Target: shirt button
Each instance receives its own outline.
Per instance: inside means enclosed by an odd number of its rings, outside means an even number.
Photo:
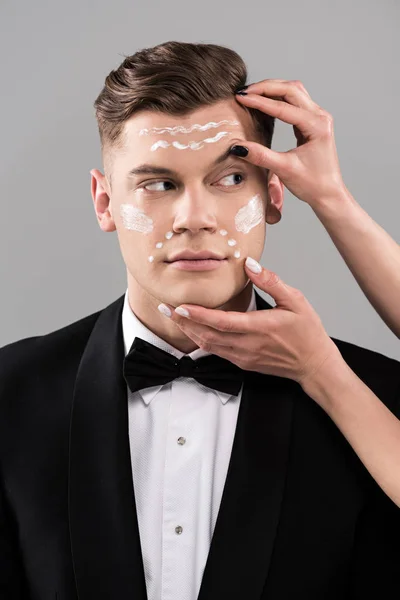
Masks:
[[[177,526],[175,529],[176,534],[180,535],[182,533],[183,529],[181,526]]]
[[[186,440],[184,437],[179,437],[177,441],[178,444],[181,445],[185,444]]]

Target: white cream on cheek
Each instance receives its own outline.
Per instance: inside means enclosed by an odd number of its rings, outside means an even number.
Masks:
[[[140,209],[130,204],[121,204],[120,208],[120,212],[123,224],[126,229],[135,231],[146,234],[153,232],[153,220]],[[165,239],[171,239],[174,234],[171,230],[165,233]],[[157,242],[154,246],[158,249],[163,247],[163,242]],[[148,258],[149,262],[153,262],[155,257],[151,255]]]
[[[237,231],[247,234],[254,227],[263,221],[264,217],[264,209],[262,200],[260,195],[258,194],[250,199],[247,204],[239,209],[235,216],[235,226]],[[231,238],[227,240],[228,246],[236,246],[237,242],[235,239]],[[236,249],[234,253],[234,258],[240,258],[241,254],[239,249]],[[222,236],[226,236],[228,232],[224,229],[220,229],[219,232]]]
[[[153,231],[153,220],[149,217],[140,209],[130,204],[121,204],[120,211],[120,216],[121,214],[123,224],[127,229],[132,230],[146,234]]]
[[[264,217],[264,209],[262,200],[260,195],[258,194],[252,197],[246,205],[240,208],[235,216],[235,226],[237,231],[247,234],[250,230],[263,221]]]
[[[264,217],[264,209],[261,195],[257,194],[249,200],[247,204],[239,209],[235,216],[235,224],[236,230],[246,234],[254,227],[263,221]],[[147,234],[153,231],[153,220],[149,217],[140,209],[130,204],[122,204],[120,208],[120,212],[124,226],[128,229]],[[227,242],[229,246],[236,246],[237,241],[231,237]],[[171,230],[165,233],[165,239],[171,239],[174,234]],[[234,258],[240,258],[240,250],[236,249],[234,253]],[[223,237],[229,233],[224,229],[220,229],[219,232]],[[158,241],[155,248],[163,248],[163,243]],[[149,263],[154,261],[154,256],[148,256]]]

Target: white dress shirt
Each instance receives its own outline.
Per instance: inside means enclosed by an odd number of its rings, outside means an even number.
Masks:
[[[217,391],[199,384],[195,379],[181,377],[164,385],[153,386],[131,393],[128,387],[129,437],[133,480],[148,600],[197,600],[219,509],[231,454],[242,390],[236,396]],[[136,316],[129,305],[127,289],[122,315],[125,355],[129,352],[135,337],[139,337],[179,358],[185,355],[149,330]],[[194,360],[210,353],[198,348],[187,355]],[[256,309],[254,287],[247,311]]]

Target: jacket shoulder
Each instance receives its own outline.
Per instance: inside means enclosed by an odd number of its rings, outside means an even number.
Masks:
[[[44,366],[47,372],[62,360],[70,356],[81,356],[94,325],[103,310],[99,310],[74,322],[46,334],[24,338],[10,343],[0,348],[0,387],[4,389],[7,381],[15,381],[15,376],[19,378],[30,373],[39,373]]]
[[[375,351],[341,340],[331,337],[332,341],[336,344],[344,360],[359,378],[394,412],[399,415],[400,409],[400,362],[394,359]]]
[[[354,369],[362,371],[371,367],[379,371],[382,369],[385,375],[393,372],[400,376],[400,362],[381,353],[343,340],[331,337],[332,341],[336,344],[346,362]]]

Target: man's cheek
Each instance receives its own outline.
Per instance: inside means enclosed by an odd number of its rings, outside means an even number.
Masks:
[[[157,220],[148,214],[142,209],[132,204],[126,203],[120,205],[120,214],[123,227],[127,230],[145,235],[146,241],[145,247],[147,252],[147,259],[150,263],[154,262],[156,256],[156,252],[161,250],[166,242],[174,235],[172,231],[168,231],[162,232],[157,223]]]
[[[143,234],[144,236],[148,238],[146,248],[148,262],[152,263],[156,260],[163,261],[167,257],[165,246],[175,234],[170,230],[164,231],[157,219],[152,217],[142,209],[130,204],[121,204],[120,211],[123,226],[128,230]],[[243,239],[243,234],[245,237],[258,225],[265,222],[264,205],[260,194],[255,194],[249,198],[246,204],[240,207],[234,216],[232,226],[229,230],[222,228],[218,230],[220,235],[225,238],[227,246],[232,249],[233,256],[238,260],[241,256],[242,252],[241,245],[247,245],[253,241],[250,239]]]
[[[235,216],[235,227],[236,231],[247,234],[256,226],[265,221],[264,205],[260,194],[256,194],[250,198],[248,202],[238,210]]]
[[[233,256],[240,259],[242,250],[241,246],[246,246],[253,241],[254,235],[247,238],[247,235],[251,232],[255,234],[252,230],[257,226],[265,222],[265,215],[264,204],[260,194],[256,194],[249,198],[246,204],[240,207],[234,216],[233,221],[233,227],[234,231],[225,229],[219,229],[220,235],[226,238],[226,242],[229,247],[234,248]]]
[[[165,230],[159,226],[153,230],[152,237],[147,246],[148,252],[148,261],[151,262],[157,261],[160,262],[167,260],[168,254],[168,242],[173,238],[174,234],[171,230]],[[155,219],[155,223],[157,222]]]
[[[145,234],[148,234],[152,232],[154,228],[154,224],[153,219],[149,216],[142,210],[132,204],[120,204],[120,214],[122,221],[123,226],[130,231],[134,231]]]

